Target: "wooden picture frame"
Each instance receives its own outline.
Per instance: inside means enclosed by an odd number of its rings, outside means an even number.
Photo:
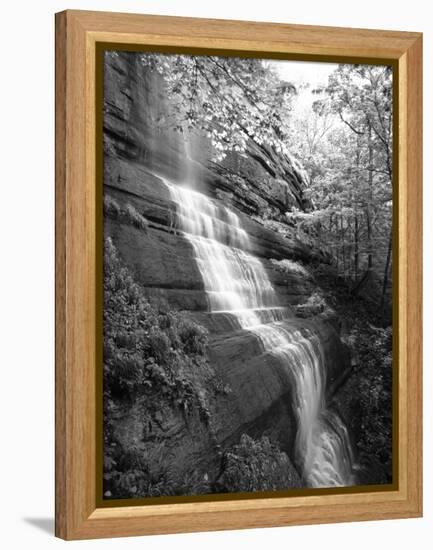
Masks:
[[[422,513],[422,117],[422,34],[415,33],[153,16],[71,10],[56,14],[56,535],[67,540],[76,539],[262,527],[333,522],[419,517]],[[188,48],[206,52],[248,52],[256,55],[305,60],[348,62],[385,61],[395,69],[394,101],[397,124],[394,191],[398,224],[394,229],[395,264],[394,325],[397,334],[394,355],[398,377],[398,400],[394,412],[398,459],[397,478],[391,491],[337,492],[276,498],[232,499],[228,500],[113,507],[98,507],[96,474],[97,436],[96,420],[98,383],[95,373],[102,356],[96,337],[100,326],[98,311],[102,306],[96,266],[102,254],[96,220],[100,219],[102,207],[97,199],[96,92],[96,54],[100,43],[116,43],[140,48],[153,47]]]

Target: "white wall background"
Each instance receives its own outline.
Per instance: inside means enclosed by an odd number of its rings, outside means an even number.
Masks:
[[[425,227],[425,281],[433,276],[430,244],[433,238],[433,216],[427,210],[433,202],[431,156],[432,144],[432,21],[429,17],[430,2],[419,0],[364,0],[357,2],[342,0],[260,1],[204,0],[104,0],[25,2],[21,0],[10,0],[2,6],[0,65],[1,208],[0,213],[0,321],[1,349],[0,400],[2,428],[0,434],[0,545],[6,549],[24,548],[47,549],[62,547],[64,543],[52,536],[54,449],[54,187],[53,175],[54,153],[54,12],[68,8],[280,22],[421,31],[425,33]],[[431,285],[425,284],[425,515],[424,519],[281,528],[228,532],[69,543],[84,548],[133,548],[162,549],[167,545],[194,550],[201,548],[284,547],[308,549],[318,547],[322,550],[391,548],[395,550],[416,547],[422,549],[430,548],[433,524],[432,443],[433,400],[430,396],[432,387],[430,366],[433,355],[431,332],[433,323],[430,313],[433,308]]]

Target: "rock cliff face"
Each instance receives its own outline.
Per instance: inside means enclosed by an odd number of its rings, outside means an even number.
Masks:
[[[118,53],[106,58],[104,80],[104,175],[105,237],[110,237],[135,279],[153,303],[165,303],[208,328],[210,332],[209,359],[223,383],[231,391],[217,393],[211,401],[212,439],[198,417],[187,419],[181,414],[161,415],[158,425],[153,429],[152,437],[166,442],[167,456],[172,456],[173,468],[180,468],[179,476],[197,469],[218,476],[218,452],[237,442],[243,432],[255,438],[267,435],[292,457],[296,432],[295,416],[292,407],[293,381],[289,369],[271,354],[263,351],[256,336],[233,326],[222,316],[210,315],[202,278],[195,261],[192,246],[175,228],[175,208],[163,178],[175,183],[188,179],[187,153],[182,137],[167,128],[164,121],[170,108],[163,97],[160,81],[143,66],[136,55]],[[200,191],[217,200],[222,200],[236,210],[253,244],[254,254],[260,258],[280,298],[280,303],[289,308],[305,303],[314,290],[314,281],[302,270],[289,266],[298,261],[306,263],[324,259],[322,252],[309,247],[291,235],[282,236],[251,218],[266,210],[284,213],[292,206],[303,207],[305,203],[303,196],[304,180],[301,170],[291,158],[280,157],[266,148],[250,144],[245,159],[233,154],[221,166],[200,164],[200,180],[196,183]],[[328,373],[327,383],[330,389],[348,367],[348,354],[332,325],[317,318],[293,318],[287,322],[300,329],[313,327],[320,338]],[[116,433],[123,446],[145,446],[148,427],[142,420],[142,402],[136,402],[133,407],[118,408]],[[274,260],[293,259],[287,269],[278,269]]]

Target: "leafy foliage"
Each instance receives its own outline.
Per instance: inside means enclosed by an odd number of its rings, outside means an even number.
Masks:
[[[139,229],[147,231],[148,224],[145,218],[138,212],[134,206],[129,203],[122,207],[116,200],[116,199],[107,194],[104,194],[103,207],[104,205],[104,214],[112,218],[120,220]]]
[[[392,72],[388,66],[341,65],[330,75],[328,86],[314,91],[317,98],[309,110],[301,112],[293,123],[293,148],[302,159],[310,177],[310,184],[306,193],[314,207],[307,212],[295,208],[287,214],[288,221],[294,223],[301,238],[312,238],[316,246],[323,247],[332,254],[338,273],[350,283],[355,293],[365,284],[372,284],[376,280],[381,287],[376,305],[383,310],[390,291],[392,212]]]
[[[390,483],[392,473],[392,327],[380,328],[380,317],[363,298],[353,297],[347,284],[342,280],[338,280],[330,267],[320,266],[315,271],[315,276],[323,296],[337,313],[340,321],[342,339],[350,347],[353,365],[350,376],[334,396],[334,403],[342,415],[354,440],[355,453],[359,464],[358,478],[360,483]]]
[[[104,421],[105,493],[111,496],[120,497],[168,494],[187,490],[184,482],[175,479],[167,464],[163,442],[153,446],[124,449],[116,435],[115,420],[124,409],[130,410],[139,405],[140,422],[147,423],[161,422],[162,411],[169,415],[174,410],[186,415],[197,415],[211,430],[208,391],[214,391],[214,375],[207,361],[208,334],[204,328],[176,312],[162,309],[158,310],[149,304],[138,285],[134,281],[127,268],[123,265],[111,240],[107,239],[105,243],[104,278]]]
[[[258,145],[265,143],[272,145],[278,153],[285,151],[285,136],[288,132],[292,98],[296,91],[293,85],[281,81],[267,63],[258,59],[225,57],[147,54],[142,57],[142,63],[164,77],[167,96],[171,98],[176,116],[174,127],[179,131],[198,129],[210,138],[214,146],[217,159],[221,160],[229,150],[243,153],[250,138]]]
[[[311,274],[306,268],[306,267],[299,262],[292,260],[288,259],[278,260],[274,259],[270,259],[271,264],[278,270],[284,273],[296,273],[303,276],[304,278],[309,279],[311,278]]]
[[[375,328],[361,324],[361,318],[354,322],[349,339],[352,351],[356,353],[358,362],[355,367],[352,375],[342,393],[339,401],[346,402],[346,416],[355,439],[360,467],[360,475],[361,483],[369,483],[373,482],[390,483],[392,479],[392,342],[390,329]]]
[[[279,490],[301,487],[301,482],[299,476],[287,455],[266,437],[256,440],[243,433],[239,443],[226,451],[223,457],[223,471],[219,480],[220,490],[224,492],[243,492]]]

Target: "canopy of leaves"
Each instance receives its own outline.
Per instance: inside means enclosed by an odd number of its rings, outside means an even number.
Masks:
[[[148,54],[142,56],[142,63],[159,73],[165,81],[167,96],[174,107],[174,127],[180,131],[199,129],[211,139],[217,153],[217,159],[222,159],[228,150],[242,153],[245,149],[248,139],[252,139],[259,145],[265,142],[274,147],[278,152],[284,150],[289,129],[292,98],[296,91],[293,85],[281,81],[266,61],[253,58]]]
[[[392,139],[393,133],[392,102],[392,69],[386,66],[352,65],[340,65],[329,77],[328,85],[314,91],[315,101],[292,118],[291,146],[306,167],[310,183],[306,193],[314,209],[306,213],[295,209],[287,214],[288,221],[295,224],[300,235],[314,240],[316,245],[325,247],[334,257],[338,274],[351,281],[355,291],[366,278],[372,283],[372,275],[382,286],[382,295],[377,302],[383,307],[390,290],[391,269],[392,199]]]

